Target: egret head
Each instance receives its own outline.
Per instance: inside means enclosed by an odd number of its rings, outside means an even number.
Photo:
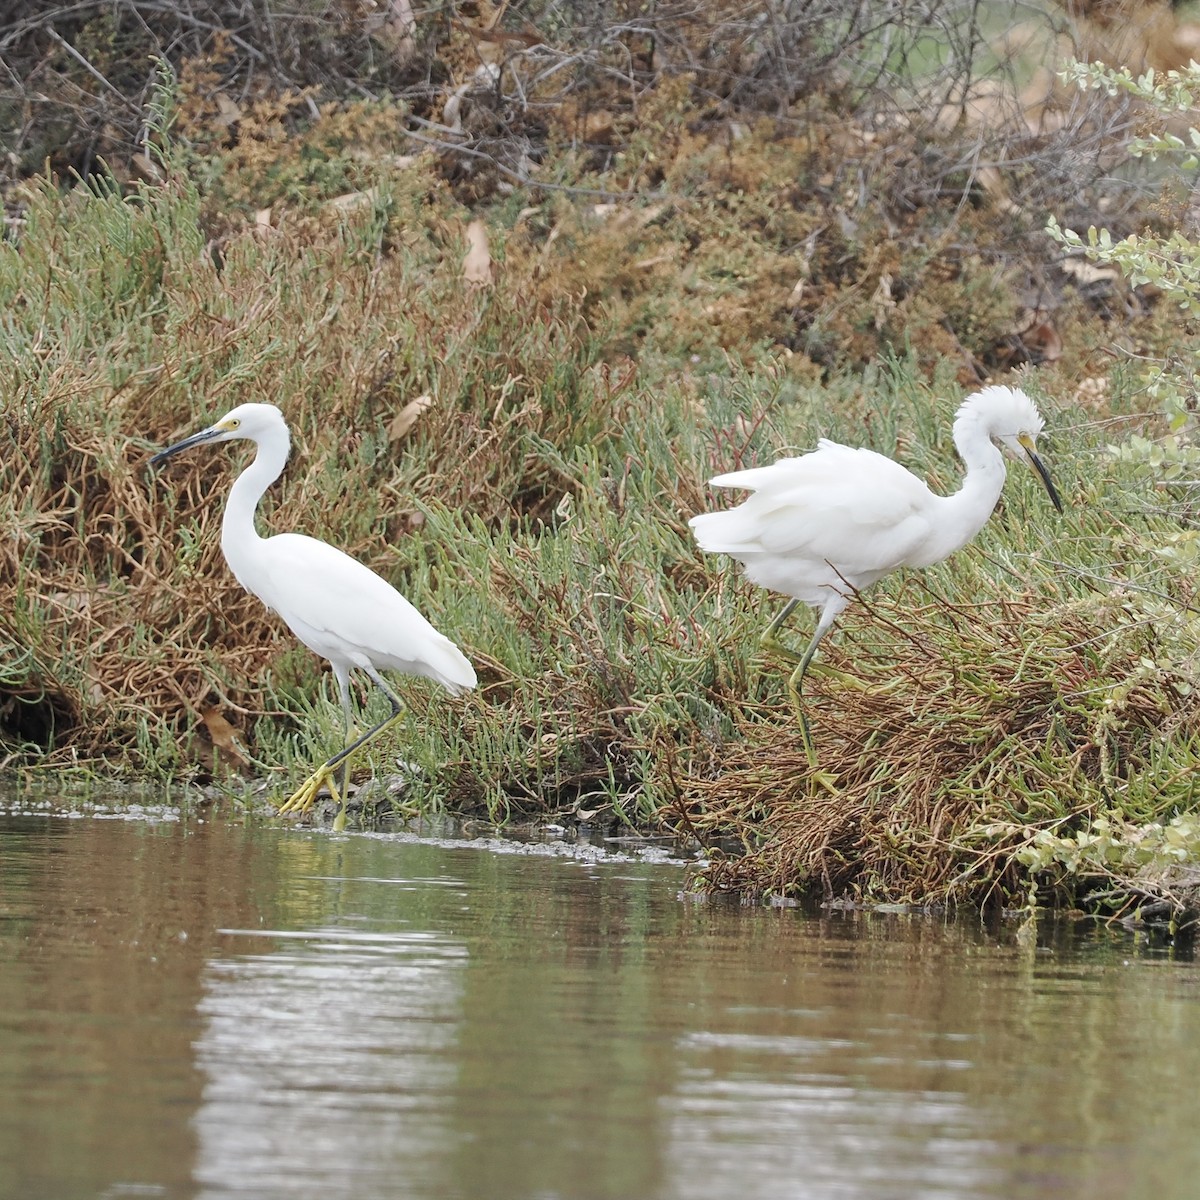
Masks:
[[[1063,504],[1046,468],[1036,451],[1036,441],[1044,425],[1044,421],[1034,401],[1022,390],[994,384],[967,398],[958,411],[956,427],[960,421],[967,425],[977,424],[989,439],[1014,458],[1027,462],[1036,471],[1056,509],[1062,513]]]
[[[179,452],[203,444],[214,443],[243,438],[259,442],[264,438],[270,436],[287,438],[287,427],[281,412],[276,406],[263,403],[248,403],[237,406],[211,426],[168,447],[158,453],[150,460],[152,465],[157,465]]]

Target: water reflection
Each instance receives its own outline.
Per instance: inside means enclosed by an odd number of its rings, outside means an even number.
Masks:
[[[0,817],[0,1197],[343,1197],[757,1200],[790,1197],[1190,1200],[1200,1168],[1192,1095],[1200,1070],[1200,974],[1104,932],[1023,949],[1007,930],[881,914],[812,916],[680,903],[678,869],[581,861],[190,820],[158,823]]]
[[[888,1063],[870,1044],[732,1033],[688,1035],[679,1049],[686,1075],[671,1100],[672,1194],[682,1197],[745,1193],[749,1175],[755,1197],[790,1199],[798,1194],[837,1196],[846,1184],[845,1162],[855,1162],[854,1182],[862,1195],[930,1196],[991,1195],[989,1185],[1000,1183],[1000,1173],[988,1166],[997,1149],[987,1137],[986,1119],[963,1092],[948,1087],[952,1075],[970,1066],[963,1059],[927,1060],[921,1065],[926,1077],[898,1090],[872,1083],[869,1072]]]
[[[452,1044],[460,1021],[465,946],[430,932],[393,933],[327,928],[280,940],[282,948],[269,953],[246,953],[210,964],[199,1009],[206,1026],[195,1044],[196,1064],[207,1078],[195,1124],[198,1140],[196,1180],[219,1195],[313,1194],[345,1194],[336,1187],[351,1174],[358,1195],[385,1195],[398,1177],[417,1192],[432,1174],[425,1162],[454,1139],[444,1111],[456,1079]],[[250,941],[246,934],[229,931],[232,951]]]

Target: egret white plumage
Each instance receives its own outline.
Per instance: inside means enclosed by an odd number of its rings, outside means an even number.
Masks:
[[[709,480],[713,487],[749,489],[753,494],[734,509],[697,515],[688,522],[704,551],[727,554],[743,564],[746,577],[759,586],[792,597],[762,636],[761,642],[796,664],[788,682],[811,758],[812,750],[800,698],[804,675],[824,635],[855,594],[900,567],[927,567],[944,559],[969,542],[985,524],[1000,496],[1007,473],[1001,449],[1027,461],[1038,475],[1059,512],[1063,504],[1035,447],[1044,422],[1035,404],[1022,390],[992,385],[968,397],[957,410],[952,437],[967,470],[960,490],[949,496],[936,496],[923,481],[889,458],[865,448],[852,448],[822,438],[815,451],[765,466],[723,474]],[[780,628],[801,601],[820,611],[815,630],[804,654],[797,654],[777,641]]]
[[[403,715],[403,705],[379,673],[386,668],[435,680],[453,694],[475,687],[477,677],[471,664],[454,643],[435,629],[400,593],[376,573],[332,545],[305,535],[288,532],[261,538],[255,527],[255,511],[264,492],[280,476],[289,455],[290,435],[281,411],[272,404],[250,403],[237,406],[215,424],[162,450],[150,460],[155,465],[182,451],[204,444],[240,439],[252,441],[258,449],[253,462],[237,477],[230,490],[222,522],[221,547],[228,565],[241,585],[279,614],[300,642],[330,662],[340,690],[346,732],[343,748],[318,767],[281,807],[280,812],[303,812],[312,806],[322,786],[327,786],[340,805],[334,827],[344,824],[345,797],[334,782],[333,771]],[[351,742],[350,672],[360,668],[390,701],[391,714]]]

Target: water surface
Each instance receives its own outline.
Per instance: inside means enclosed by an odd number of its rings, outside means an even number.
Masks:
[[[0,813],[0,1198],[249,1197],[623,1200],[1003,1198],[1007,1200],[1190,1200],[1200,1189],[1196,1090],[1200,1075],[1200,978],[1194,966],[1116,935],[1058,931],[1048,946],[1019,948],[1012,929],[894,914],[809,914],[682,902],[680,866],[489,849],[186,818],[166,810],[140,819]]]

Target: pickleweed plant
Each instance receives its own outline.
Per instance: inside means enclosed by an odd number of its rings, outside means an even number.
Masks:
[[[1097,262],[1118,267],[1134,287],[1151,285],[1160,290],[1166,303],[1175,305],[1189,316],[1200,315],[1200,243],[1190,234],[1179,229],[1166,236],[1148,232],[1117,238],[1107,229],[1092,226],[1084,233],[1063,227],[1053,215],[1047,222],[1048,234],[1066,248]],[[1063,80],[1085,90],[1103,90],[1113,97],[1124,93],[1147,108],[1152,117],[1164,122],[1178,114],[1193,111],[1200,102],[1200,64],[1192,63],[1186,69],[1136,75],[1127,68],[1116,69],[1101,62],[1075,62],[1061,72]],[[1200,168],[1200,128],[1188,126],[1185,137],[1164,128],[1131,139],[1124,148],[1132,158],[1171,161],[1182,174]]]
[[[1143,393],[1158,405],[1167,431],[1157,438],[1135,435],[1107,449],[1110,457],[1143,471],[1186,527],[1191,526],[1200,498],[1200,440],[1197,436],[1194,381],[1200,365],[1200,345],[1183,324],[1169,362],[1147,359],[1139,369]],[[1180,132],[1164,127],[1200,105],[1200,64],[1193,62],[1183,69],[1139,74],[1099,62],[1072,62],[1060,76],[1083,90],[1130,97],[1147,111],[1147,123],[1158,122],[1126,145],[1130,157],[1165,162],[1175,168],[1184,184],[1183,175],[1200,167],[1200,127],[1189,124]],[[1150,287],[1161,296],[1160,303],[1177,308],[1185,319],[1200,316],[1200,243],[1194,230],[1176,229],[1167,235],[1147,230],[1115,238],[1109,229],[1091,226],[1084,233],[1064,227],[1052,215],[1046,226],[1050,236],[1071,253],[1119,269],[1133,287]]]
[[[1138,519],[1112,538],[1111,596],[1123,598],[1109,609],[1115,636],[1135,628],[1154,629],[1150,647],[1105,698],[1113,720],[1122,720],[1129,699],[1155,689],[1164,699],[1160,752],[1181,760],[1194,752],[1194,739],[1181,715],[1200,681],[1194,578],[1198,559],[1197,528],[1200,515],[1200,433],[1196,418],[1195,379],[1200,366],[1200,347],[1189,324],[1200,314],[1200,244],[1194,226],[1162,233],[1147,229],[1118,238],[1107,228],[1068,229],[1052,216],[1046,230],[1069,253],[1120,271],[1132,287],[1152,289],[1161,304],[1176,308],[1183,319],[1169,359],[1142,359],[1135,368],[1141,391],[1160,409],[1160,428],[1148,427],[1106,448],[1112,468],[1144,488],[1130,492],[1131,511],[1139,508]],[[1160,872],[1165,865],[1200,860],[1190,784],[1159,812],[1174,810],[1174,816],[1099,812],[1088,823],[1068,830],[1042,829],[1016,851],[1016,859],[1033,874],[1081,876]],[[1180,117],[1200,106],[1200,66],[1194,62],[1182,70],[1137,73],[1098,62],[1073,62],[1060,75],[1081,89],[1130,98],[1145,114],[1142,132],[1124,147],[1132,158],[1160,161],[1177,173],[1181,186],[1194,186],[1185,176],[1200,167],[1200,129]],[[1121,782],[1111,792],[1130,798],[1132,785]]]

